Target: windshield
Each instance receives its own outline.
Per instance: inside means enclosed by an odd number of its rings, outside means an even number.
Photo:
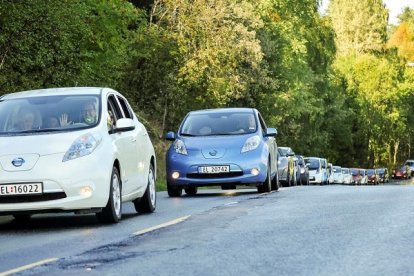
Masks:
[[[369,175],[370,176],[375,174],[375,171],[371,169],[367,170],[367,175]]]
[[[412,167],[414,166],[414,162],[412,161],[408,161],[404,164],[409,166]]]
[[[342,173],[342,171],[340,167],[333,167],[333,172],[336,173]]]
[[[306,163],[310,171],[311,170],[315,170],[319,169],[320,165],[320,160],[318,159],[305,159],[305,165]]]
[[[71,129],[79,129],[94,126],[99,122],[100,106],[99,97],[92,95],[59,95],[57,96],[40,96],[0,101],[0,135],[9,134],[17,135],[25,133],[29,133],[51,131],[57,131]]]
[[[359,170],[357,169],[352,169],[352,172],[351,172],[353,176],[355,176],[359,175]]]
[[[342,169],[342,173],[345,174],[349,174],[349,170],[347,169]]]
[[[290,153],[292,150],[288,147],[278,147],[279,154],[282,156],[287,156],[289,152]]]
[[[181,130],[181,135],[196,136],[228,135],[234,135],[247,134],[256,132],[257,126],[255,117],[253,112],[236,112],[232,113],[226,112],[207,112],[205,113],[200,113],[190,114],[183,123]]]

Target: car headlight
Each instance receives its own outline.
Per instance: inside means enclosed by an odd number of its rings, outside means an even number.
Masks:
[[[101,141],[102,139],[101,135],[88,133],[86,134],[81,136],[74,141],[68,150],[65,154],[62,161],[63,162],[75,159],[84,156],[91,154],[97,147]]]
[[[301,168],[301,171],[300,169],[301,174],[304,174],[305,172],[305,168]]]
[[[183,155],[188,155],[187,150],[183,141],[178,139],[174,142],[174,148],[175,152]]]
[[[241,151],[242,153],[254,150],[255,149],[259,146],[260,142],[260,137],[258,135],[254,135],[256,136],[249,137],[244,144]]]

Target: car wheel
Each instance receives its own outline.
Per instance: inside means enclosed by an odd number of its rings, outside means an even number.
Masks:
[[[142,198],[138,198],[133,201],[136,211],[140,213],[151,213],[155,210],[156,206],[156,194],[155,177],[153,165],[151,164],[149,168],[148,178],[148,182],[146,190]]]
[[[174,187],[168,184],[168,181],[167,183],[167,189],[169,197],[180,197],[182,194],[182,188],[180,187]]]
[[[257,189],[259,193],[263,193],[270,192],[271,190],[271,179],[270,166],[270,162],[268,162],[267,175],[267,176],[265,180],[262,184],[263,185],[257,186]]]
[[[121,190],[121,182],[118,170],[116,167],[113,167],[110,184],[108,203],[107,203],[106,207],[103,208],[101,212],[97,213],[96,216],[98,220],[104,223],[117,223],[121,219],[122,213]]]
[[[277,191],[279,189],[280,185],[278,174],[277,171],[273,179],[272,180],[271,186],[272,190]]]
[[[20,222],[26,222],[30,220],[31,219],[31,215],[29,214],[14,214],[13,216],[15,221]]]
[[[197,187],[191,186],[193,187],[189,187],[185,188],[185,193],[188,195],[192,196],[196,195],[198,190]]]

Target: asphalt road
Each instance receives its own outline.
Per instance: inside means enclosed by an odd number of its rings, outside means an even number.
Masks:
[[[165,192],[158,193],[158,205],[155,214],[139,215],[134,212],[132,204],[124,204],[124,219],[117,225],[100,225],[93,215],[76,216],[71,214],[37,215],[27,224],[18,224],[10,217],[0,217],[0,272],[14,271],[19,275],[117,275],[333,275],[414,275],[413,257],[414,251],[414,186],[407,181],[390,185],[370,186],[307,186],[284,188],[277,192],[259,195],[254,188],[234,191],[204,190],[195,197],[169,198]]]

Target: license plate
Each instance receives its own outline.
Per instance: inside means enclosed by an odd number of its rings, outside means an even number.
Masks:
[[[222,173],[226,173],[230,172],[230,166],[202,166],[204,167],[199,167],[198,170],[199,173],[211,174]]]
[[[42,187],[42,183],[29,183],[25,184],[6,184],[0,185],[0,196],[20,195],[35,194],[42,194],[43,192]]]
[[[315,177],[309,177],[309,180],[315,180]]]

